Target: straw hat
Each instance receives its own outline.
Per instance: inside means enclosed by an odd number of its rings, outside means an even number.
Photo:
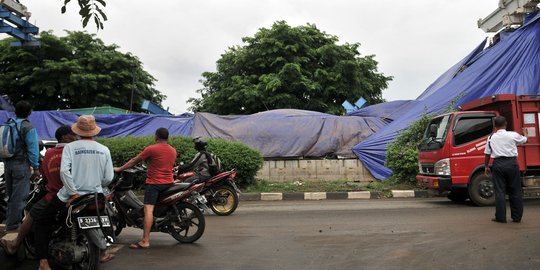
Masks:
[[[74,133],[80,136],[85,137],[93,137],[97,135],[101,130],[101,128],[97,126],[95,119],[95,117],[91,115],[81,115],[78,119],[76,123],[72,125],[72,129]]]

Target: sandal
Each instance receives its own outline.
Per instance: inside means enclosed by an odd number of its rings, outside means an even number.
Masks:
[[[143,246],[138,242],[133,244],[132,244],[128,247],[131,249],[147,249],[150,247],[148,246]]]
[[[113,254],[107,253],[109,254],[107,254],[103,257],[100,258],[100,263],[105,263],[109,261],[110,261],[115,258],[115,255]]]

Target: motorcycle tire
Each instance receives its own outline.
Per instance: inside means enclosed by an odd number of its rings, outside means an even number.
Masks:
[[[236,209],[238,207],[239,201],[238,195],[235,190],[231,187],[227,185],[223,185],[215,189],[214,197],[211,197],[208,201],[208,205],[216,215],[223,216],[227,216],[233,213]]]
[[[90,237],[85,233],[79,235],[78,240],[77,242],[81,241],[82,242],[86,245],[88,245],[88,253],[85,260],[83,262],[79,263],[73,265],[72,269],[79,270],[96,270],[99,268],[100,262],[99,263],[100,255],[100,250],[98,246],[91,242]]]
[[[173,219],[169,228],[169,232],[173,237],[176,240],[181,243],[192,243],[196,241],[203,235],[205,228],[205,220],[204,216],[201,211],[198,207],[189,203],[181,202],[175,205],[180,214],[181,220],[179,221]],[[193,227],[196,227],[196,230],[194,234],[188,236],[188,234]],[[170,213],[170,216],[175,217],[177,213]]]

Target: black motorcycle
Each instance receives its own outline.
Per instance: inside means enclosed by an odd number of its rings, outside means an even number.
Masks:
[[[109,217],[105,213],[106,200],[103,194],[99,193],[94,193],[81,196],[71,202],[70,206],[60,212],[56,217],[56,221],[50,238],[48,260],[53,268],[85,270],[91,270],[98,269],[100,254],[100,250],[106,249],[107,245],[107,238],[104,231],[111,226]],[[35,203],[39,200],[46,194],[45,187],[45,181],[41,179],[35,183],[35,187],[30,194],[29,204]],[[33,231],[25,237],[24,242],[27,253],[31,257],[35,257],[36,253]]]
[[[192,203],[193,200],[205,200],[205,198],[198,193],[204,186],[204,184],[198,184],[185,183],[181,184],[176,184],[167,190],[163,192],[154,208],[154,223],[151,231],[168,233],[181,243],[191,243],[196,241],[201,237],[204,232],[205,226],[205,220],[204,216],[197,206]],[[111,222],[115,231],[115,235],[119,235],[124,227],[128,226],[142,229],[144,216],[143,204],[133,192],[133,188],[142,185],[137,180],[137,176],[144,172],[144,168],[138,167],[122,171],[122,176],[112,183],[109,188],[111,193],[110,208],[115,212],[111,216]]]

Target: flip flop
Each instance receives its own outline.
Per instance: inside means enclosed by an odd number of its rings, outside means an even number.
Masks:
[[[144,246],[140,245],[140,243],[138,242],[133,244],[132,244],[128,247],[131,249],[147,249],[150,247],[148,246]]]
[[[115,258],[115,255],[114,254],[110,254],[110,253],[105,256],[107,257],[101,258],[100,259],[100,263],[105,263],[110,261]]]

